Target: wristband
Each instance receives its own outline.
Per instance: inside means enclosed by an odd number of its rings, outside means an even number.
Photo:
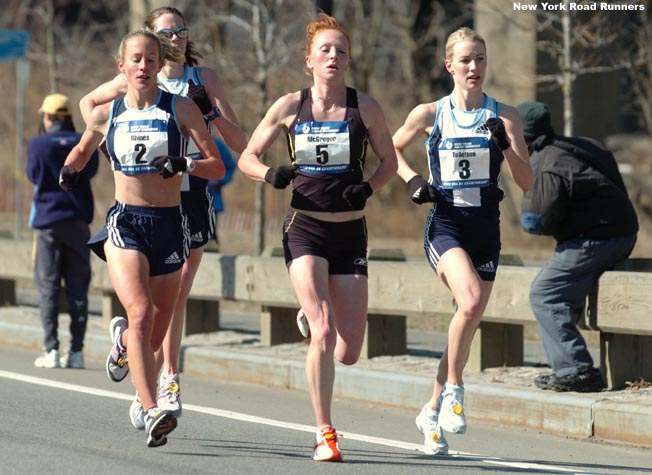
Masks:
[[[212,114],[204,117],[206,117],[206,118],[209,122],[214,120],[220,117],[221,115],[221,111],[218,106],[213,106]]]
[[[186,161],[186,167],[187,165],[186,171],[187,173],[191,173],[195,168],[195,161],[190,157],[184,157]]]

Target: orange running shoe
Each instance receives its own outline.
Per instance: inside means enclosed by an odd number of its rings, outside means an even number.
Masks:
[[[335,429],[331,426],[325,426],[316,436],[317,441],[313,451],[313,460],[317,461],[332,462],[343,462],[337,439],[338,435]]]

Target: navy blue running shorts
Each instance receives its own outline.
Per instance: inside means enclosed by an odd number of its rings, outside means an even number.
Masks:
[[[203,247],[209,240],[213,238],[215,230],[215,217],[213,211],[212,197],[205,187],[203,190],[181,192],[181,201],[183,212],[187,215],[191,249]]]
[[[149,275],[154,276],[172,273],[180,269],[187,258],[189,253],[189,240],[186,217],[182,212],[180,206],[170,207],[145,207],[128,205],[117,202],[108,212],[105,226],[101,229],[89,240],[88,244],[92,251],[102,259],[106,261],[106,257],[104,253],[104,243],[109,238],[112,244],[119,248],[135,250],[145,255],[150,265]]]
[[[496,274],[501,247],[500,236],[500,215],[498,207],[489,209],[485,208],[455,207],[446,203],[437,203],[430,212],[426,221],[424,237],[424,247],[429,264],[436,272],[439,259],[447,250],[454,248],[462,248],[470,257],[473,264],[481,279],[485,281],[494,281]]]

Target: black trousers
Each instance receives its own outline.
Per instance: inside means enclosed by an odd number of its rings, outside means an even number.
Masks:
[[[40,315],[45,334],[44,343],[45,350],[59,349],[58,330],[59,301],[62,279],[65,283],[65,290],[70,317],[71,351],[81,351],[86,330],[88,314],[88,290],[91,276],[90,259],[90,250],[87,245],[90,234],[89,225],[81,220],[70,220],[56,223],[46,228],[38,229],[37,234],[35,262],[34,270],[36,287],[39,295]]]

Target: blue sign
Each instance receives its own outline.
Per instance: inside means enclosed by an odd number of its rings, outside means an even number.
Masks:
[[[18,30],[0,29],[0,61],[12,61],[17,59],[24,58],[27,56],[29,46],[30,34],[27,30]]]

